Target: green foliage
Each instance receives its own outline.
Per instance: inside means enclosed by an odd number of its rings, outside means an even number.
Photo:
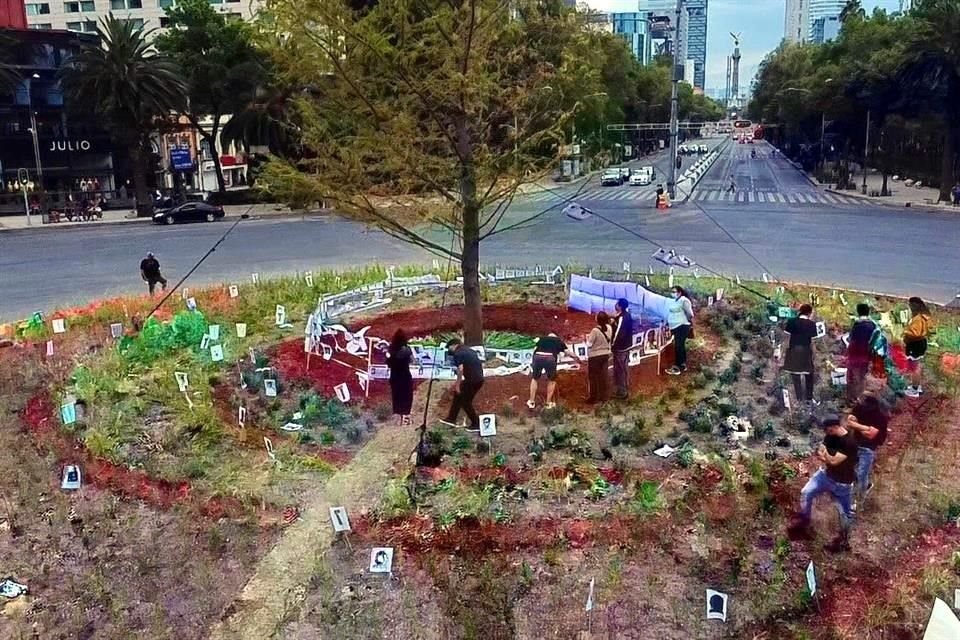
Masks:
[[[695,450],[693,446],[690,442],[685,442],[679,449],[676,454],[677,456],[677,461],[680,466],[684,468],[688,468],[693,465]]]
[[[414,507],[407,486],[407,477],[402,478],[392,478],[387,481],[382,494],[380,504],[380,512],[384,518],[389,518],[400,517],[411,512]]]
[[[610,442],[611,446],[616,446],[623,445],[635,447],[641,447],[647,444],[650,439],[650,435],[646,428],[645,422],[642,416],[638,416],[633,423],[625,423],[612,428],[610,435]]]
[[[630,503],[631,510],[635,513],[646,516],[653,515],[661,511],[664,506],[664,500],[660,493],[660,487],[655,481],[649,480],[643,480],[636,485],[635,493]]]
[[[487,348],[500,349],[508,349],[521,350],[530,349],[535,346],[536,339],[526,335],[513,332],[497,331],[487,331],[484,337],[484,344]]]
[[[125,336],[120,343],[120,352],[128,362],[144,365],[148,365],[160,358],[177,350],[188,348],[198,348],[209,326],[201,311],[185,311],[178,312],[169,323],[162,323],[153,317],[147,320],[139,334],[135,337]]]
[[[593,479],[587,491],[587,496],[595,500],[601,499],[611,493],[613,489],[607,481],[603,477],[599,475]]]
[[[558,405],[556,407],[543,409],[540,415],[540,420],[544,425],[549,426],[558,425],[564,421],[566,415],[566,411],[562,406]]]

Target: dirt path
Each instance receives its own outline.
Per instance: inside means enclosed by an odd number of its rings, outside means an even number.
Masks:
[[[415,427],[399,428],[392,423],[378,432],[345,468],[341,469],[323,485],[305,496],[301,508],[301,518],[286,530],[281,540],[261,561],[238,597],[225,611],[220,622],[215,625],[208,636],[210,640],[265,640],[276,637],[286,623],[297,617],[310,582],[322,567],[334,537],[329,518],[329,507],[345,506],[350,514],[359,514],[376,506],[391,467],[407,459],[416,444],[417,435]],[[435,385],[430,414],[435,414],[444,408],[436,405],[444,385]],[[422,415],[426,386],[415,402],[415,415]]]

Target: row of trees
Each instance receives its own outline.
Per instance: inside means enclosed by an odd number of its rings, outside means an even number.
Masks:
[[[886,176],[892,174],[909,175],[940,187],[942,199],[947,199],[957,175],[956,142],[960,127],[960,4],[955,0],[918,0],[908,13],[891,13],[878,9],[868,16],[858,0],[850,0],[843,11],[840,35],[835,41],[821,45],[784,44],[764,60],[758,73],[749,110],[750,118],[766,123],[769,130],[775,130],[798,153],[803,149],[806,164],[813,166],[823,158],[836,157],[842,165],[851,156],[879,169]]]

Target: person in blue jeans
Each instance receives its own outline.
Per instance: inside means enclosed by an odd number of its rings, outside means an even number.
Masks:
[[[879,398],[871,392],[865,392],[847,418],[847,428],[854,432],[858,445],[858,462],[856,471],[857,481],[857,488],[859,499],[863,500],[872,488],[871,476],[877,448],[883,444],[887,438],[889,421],[889,413]]]
[[[667,323],[674,338],[675,364],[665,371],[670,375],[680,375],[687,369],[687,359],[686,342],[692,331],[692,324],[694,316],[691,302],[686,292],[682,287],[677,286],[672,288],[671,293],[672,297],[667,303]]]
[[[858,458],[858,445],[853,432],[847,428],[837,415],[829,415],[824,417],[821,423],[825,431],[823,443],[819,447],[816,455],[825,464],[808,481],[801,491],[800,500],[800,512],[790,524],[788,531],[791,538],[812,538],[811,520],[813,501],[819,494],[828,493],[833,497],[840,513],[841,531],[825,548],[829,551],[837,552],[849,550],[849,531],[855,516],[853,505],[853,488],[856,481],[856,470]]]

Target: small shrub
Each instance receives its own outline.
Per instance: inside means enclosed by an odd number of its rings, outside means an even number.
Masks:
[[[374,416],[377,420],[382,422],[388,419],[392,416],[392,406],[386,402],[381,402],[374,406],[373,412]]]
[[[694,463],[694,449],[690,442],[685,442],[679,449],[677,452],[677,461],[680,466],[684,468],[688,468]]]
[[[499,411],[500,415],[505,418],[512,418],[516,416],[517,412],[513,405],[509,403],[504,403],[501,407]]]
[[[634,496],[630,504],[631,510],[640,515],[652,515],[658,513],[664,506],[662,497],[660,494],[659,486],[656,482],[649,480],[644,480],[637,484]]]
[[[322,445],[328,446],[334,444],[336,441],[336,436],[330,429],[323,431],[320,435],[320,441]]]
[[[566,414],[564,407],[558,405],[558,406],[548,409],[543,409],[540,415],[541,422],[547,426],[553,426],[562,423]]]

